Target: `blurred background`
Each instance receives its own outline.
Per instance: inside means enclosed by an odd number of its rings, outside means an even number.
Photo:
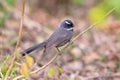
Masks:
[[[81,77],[87,77],[92,76],[99,75],[103,73],[115,73],[120,71],[120,4],[120,0],[50,0],[25,0],[26,4],[25,5],[25,13],[23,29],[21,43],[20,42],[20,47],[21,51],[31,46],[41,42],[48,38],[53,31],[58,28],[61,22],[66,19],[70,19],[74,22],[75,26],[75,35],[79,34],[81,32],[91,25],[101,20],[100,24],[96,25],[81,36],[71,44],[69,48],[68,48],[63,52],[64,54],[60,57],[52,64],[46,68],[44,72],[36,74],[31,76],[33,80],[41,80],[39,79],[46,80],[50,79],[53,80],[80,80]],[[6,56],[13,54],[18,37],[18,33],[19,29],[20,19],[22,8],[22,0],[0,0],[0,59],[0,65],[2,65],[4,61],[7,57]],[[35,61],[37,62],[44,63],[48,62],[55,54],[53,53],[47,54],[48,59],[43,60],[39,60],[41,51],[38,51],[34,54],[30,54],[36,57]],[[120,76],[118,77],[99,77],[96,79],[88,79],[91,80],[119,80]],[[111,14],[103,19],[101,18],[107,14],[112,8],[116,8]],[[63,71],[59,71],[58,68],[61,70]]]

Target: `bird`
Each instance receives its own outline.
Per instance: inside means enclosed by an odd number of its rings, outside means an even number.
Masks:
[[[27,54],[31,53],[31,52],[40,48],[44,48],[44,52],[48,52],[46,51],[50,50],[55,47],[58,51],[60,51],[59,48],[59,47],[63,46],[69,42],[70,42],[72,37],[73,37],[74,32],[74,28],[73,30],[74,26],[73,22],[69,19],[67,19],[62,22],[61,23],[59,27],[57,27],[59,28],[55,30],[49,38],[41,43],[38,44],[29,48],[24,50],[24,51],[21,52],[22,56],[25,56]]]

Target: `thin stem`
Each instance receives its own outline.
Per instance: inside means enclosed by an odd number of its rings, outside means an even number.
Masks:
[[[20,24],[20,27],[18,37],[19,35],[18,39],[15,49],[15,50],[12,56],[14,57],[12,58],[10,66],[7,72],[6,73],[4,80],[7,80],[9,75],[10,75],[10,73],[11,71],[16,58],[15,54],[16,54],[18,47],[20,43],[22,32],[23,23],[24,15],[24,10],[25,0],[22,0],[22,5],[23,3],[22,8],[22,12]]]
[[[33,71],[29,74],[33,74],[38,72],[44,69],[50,64],[57,58],[59,54],[56,54],[48,63],[34,71]],[[17,80],[23,77],[22,75],[16,77],[12,80]]]

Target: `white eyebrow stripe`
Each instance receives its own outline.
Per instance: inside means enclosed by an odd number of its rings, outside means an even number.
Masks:
[[[72,24],[70,22],[66,21],[64,22],[67,24]]]
[[[73,28],[68,28],[65,30],[69,30],[67,31],[72,30],[73,30]]]

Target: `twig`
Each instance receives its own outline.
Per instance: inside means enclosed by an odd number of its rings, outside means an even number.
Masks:
[[[10,66],[5,76],[4,80],[7,80],[9,75],[10,75],[10,73],[12,69],[16,56],[15,57],[16,53],[16,52],[20,43],[22,32],[23,24],[24,14],[24,10],[25,0],[22,0],[22,5],[23,3],[22,8],[22,13],[21,18],[19,31],[17,44],[16,45],[15,50],[12,56],[14,57],[12,58]]]
[[[59,54],[56,54],[47,64],[36,70],[30,73],[32,74],[36,73],[45,68],[55,60]]]
[[[44,69],[56,59],[59,54],[56,54],[47,64],[41,67],[36,70],[31,72],[30,74],[33,74],[38,72]],[[12,80],[17,80],[23,77],[21,74],[20,76],[18,76]]]
[[[71,44],[73,42],[82,35],[92,28],[96,25],[102,22],[100,21],[102,20],[115,10],[117,8],[114,8],[112,9],[104,15],[101,19],[101,20],[98,21],[87,28],[83,31],[81,32],[71,40]],[[63,50],[70,45],[70,44],[66,45],[65,45],[63,49]]]
[[[96,25],[100,23],[101,23],[101,21],[111,13],[117,8],[113,8],[105,14],[101,19],[101,20],[97,21],[97,22],[90,26],[80,33],[75,37],[73,38],[71,42],[75,41],[76,39],[85,33]]]

